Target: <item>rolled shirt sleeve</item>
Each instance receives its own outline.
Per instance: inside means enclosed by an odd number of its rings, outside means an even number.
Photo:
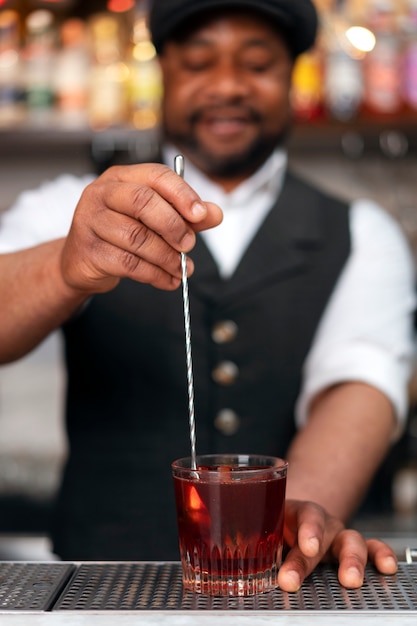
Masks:
[[[296,408],[296,422],[299,427],[306,423],[310,403],[315,396],[330,386],[347,381],[360,381],[376,387],[390,399],[397,417],[396,438],[401,434],[407,414],[408,399],[407,392],[408,383],[414,362],[413,313],[415,305],[415,287],[414,264],[410,250],[398,223],[385,211],[370,201],[356,201],[351,208],[351,254],[341,275],[324,313],[305,363],[303,373],[303,384]]]

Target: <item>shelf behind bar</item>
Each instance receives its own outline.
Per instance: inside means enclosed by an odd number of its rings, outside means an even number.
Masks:
[[[364,149],[379,150],[383,133],[395,133],[406,140],[408,152],[417,150],[417,114],[408,114],[403,116],[367,117],[345,122],[330,120],[324,117],[312,120],[295,120],[289,136],[289,149],[293,151],[303,150],[310,151],[340,150],[342,138],[355,136],[363,142]],[[139,130],[131,126],[111,127],[100,130],[95,130],[86,126],[66,126],[53,118],[50,123],[36,124],[26,121],[22,123],[0,128],[0,154],[17,152],[31,145],[42,151],[82,145],[90,146],[95,142],[108,142],[119,149],[128,148],[134,143],[139,143],[143,146],[155,146],[159,140],[160,133],[158,128]]]

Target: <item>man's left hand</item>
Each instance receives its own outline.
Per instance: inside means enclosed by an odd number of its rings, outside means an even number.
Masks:
[[[346,529],[342,521],[330,515],[320,506],[311,502],[288,500],[286,506],[284,528],[284,540],[288,550],[279,572],[278,580],[280,588],[284,591],[291,592],[297,591],[306,577],[311,573],[318,563],[332,560],[338,562],[338,577],[341,584],[348,588],[358,588],[363,584],[365,568],[368,561],[372,562],[380,573],[388,575],[396,574],[398,565],[394,551],[385,543],[377,539],[366,539],[356,530]]]

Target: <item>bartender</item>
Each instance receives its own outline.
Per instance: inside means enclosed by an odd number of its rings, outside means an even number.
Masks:
[[[343,527],[360,503],[389,446],[401,432],[407,408],[407,384],[412,356],[411,316],[414,305],[412,257],[397,225],[383,210],[364,200],[349,205],[300,180],[288,171],[285,138],[291,123],[290,96],[292,71],[296,57],[315,43],[317,15],[311,0],[153,0],[149,23],[163,72],[163,142],[159,162],[111,168],[98,178],[63,176],[21,196],[2,218],[0,231],[1,359],[5,363],[26,354],[54,329],[62,326],[67,370],[66,415],[69,449],[52,529],[55,552],[65,560],[175,560],[179,558],[170,462],[189,453],[186,372],[182,309],[180,252],[190,253],[188,263],[198,452],[249,452],[284,456],[289,462],[285,535],[288,552],[278,580],[283,590],[295,591],[317,563],[329,556],[339,561],[340,583],[350,587],[360,586],[368,557],[385,573],[396,572],[393,550],[376,540],[365,541],[359,534]],[[185,181],[171,170],[177,152],[185,156]]]

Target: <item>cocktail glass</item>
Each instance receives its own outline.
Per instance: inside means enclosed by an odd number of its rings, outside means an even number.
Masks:
[[[195,470],[189,457],[174,461],[172,465],[176,502],[180,550],[184,589],[199,593],[217,596],[246,596],[269,591],[277,587],[278,572],[282,559],[284,512],[287,464],[285,460],[271,456],[235,454],[197,455]]]

